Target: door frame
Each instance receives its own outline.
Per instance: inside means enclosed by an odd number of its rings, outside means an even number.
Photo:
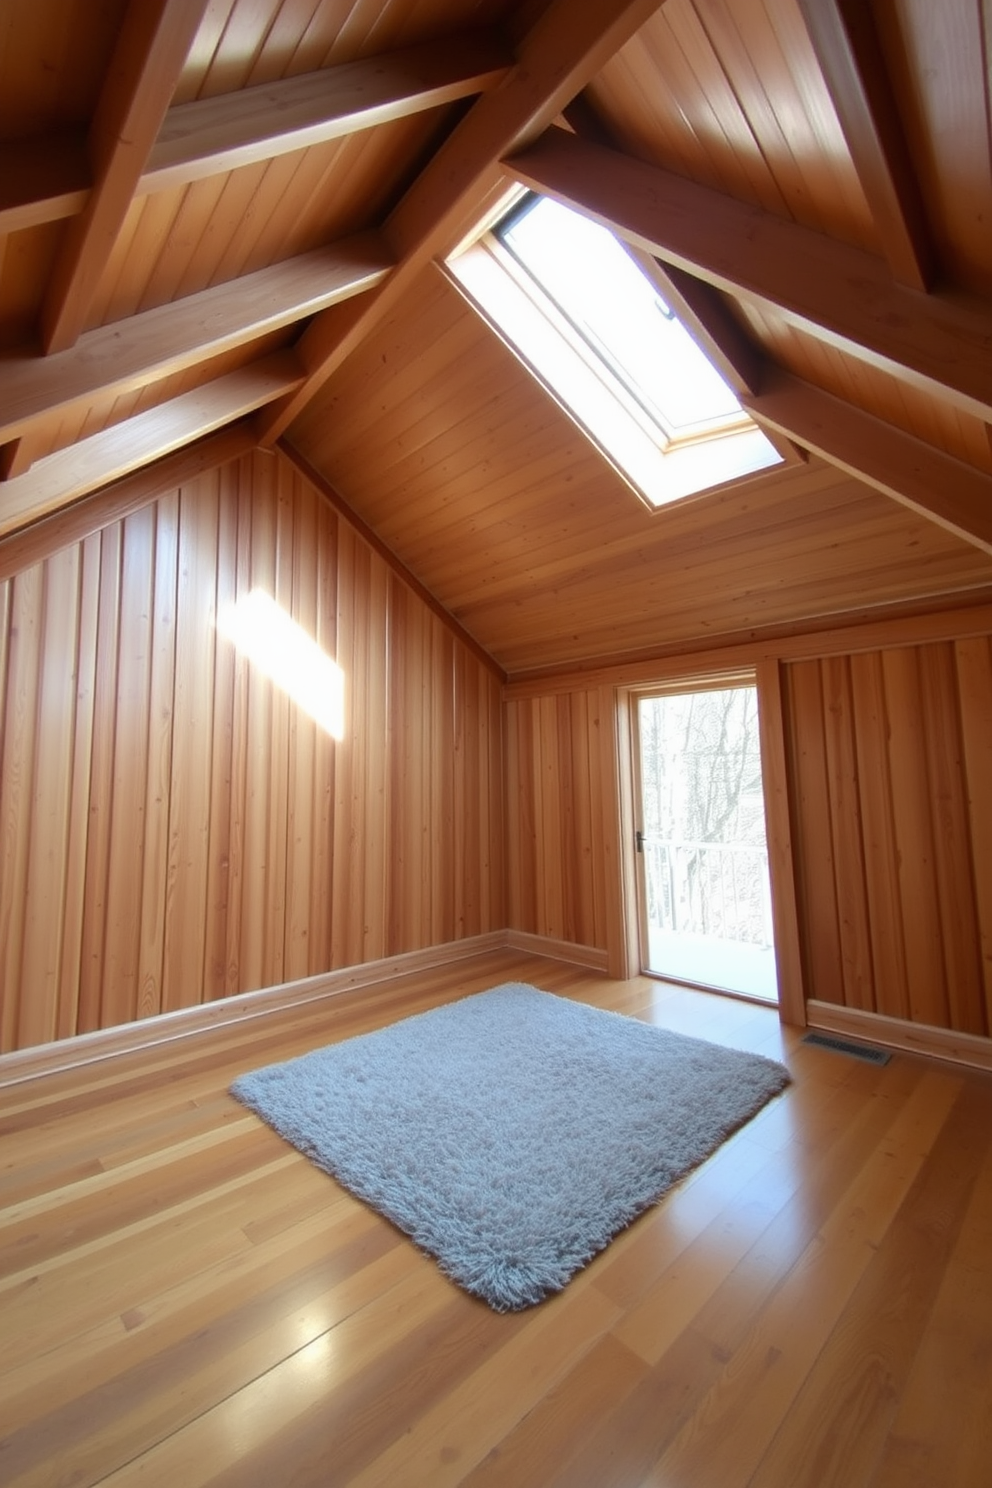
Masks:
[[[636,847],[637,816],[640,797],[640,756],[637,706],[638,698],[747,685],[756,687],[764,804],[778,984],[778,1011],[781,1022],[805,1027],[806,1019],[789,807],[780,663],[763,659],[755,664],[719,671],[683,672],[617,688],[619,795],[620,888],[624,906],[624,954],[628,976],[644,973],[646,895],[643,884],[643,860]]]

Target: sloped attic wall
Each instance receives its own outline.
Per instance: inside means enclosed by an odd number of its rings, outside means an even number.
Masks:
[[[281,456],[257,453],[207,476],[0,585],[0,1047],[5,1051],[502,928],[500,681]],[[213,617],[223,601],[256,585],[266,588],[338,661],[345,673],[346,737],[337,744],[216,634]]]

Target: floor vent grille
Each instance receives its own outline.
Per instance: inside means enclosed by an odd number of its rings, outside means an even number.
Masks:
[[[816,1031],[804,1035],[802,1042],[851,1056],[875,1065],[886,1065],[891,1057],[890,1053],[882,1049],[858,1044],[842,1038]]]

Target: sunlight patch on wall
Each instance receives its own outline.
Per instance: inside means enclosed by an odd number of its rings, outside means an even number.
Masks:
[[[216,628],[267,677],[335,739],[342,740],[344,732],[344,675],[341,669],[265,590],[254,589],[238,600],[222,606],[217,617]]]

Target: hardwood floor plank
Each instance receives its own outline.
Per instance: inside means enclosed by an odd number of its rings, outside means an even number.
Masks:
[[[992,1249],[992,1155],[990,1151],[972,1193],[971,1202],[915,1358],[908,1382],[871,1483],[871,1488],[927,1488],[935,1482],[953,1483],[956,1488],[980,1488],[987,1482],[992,1454],[992,1414],[989,1410],[990,1346],[992,1338],[992,1271],[988,1265]]]
[[[992,1093],[965,1088],[948,1117],[900,1213],[898,1226],[891,1227],[841,1316],[755,1475],[748,1488],[775,1488],[785,1481],[797,1488],[867,1488],[925,1329],[970,1197],[990,1146]]]
[[[992,1077],[898,1053],[882,1068],[803,1044],[772,1009],[638,976],[626,982],[524,952],[500,951],[0,1088],[0,1482],[21,1488],[60,1483],[235,1488],[374,1484],[412,1488],[634,1488],[642,1483],[767,1488],[985,1488],[991,1443],[987,1406],[992,1307]],[[454,1287],[401,1233],[288,1146],[227,1093],[239,1072],[364,1032],[509,979],[662,1026],[786,1060],[794,1084],[596,1257],[556,1299],[502,1316]]]
[[[644,1482],[660,1484],[707,1473],[724,1488],[747,1484],[768,1445],[774,1424],[790,1411],[800,1387],[844,1305],[856,1287],[901,1206],[961,1086],[951,1076],[928,1072],[891,1126],[884,1141],[862,1166],[828,1218],[731,1357],[705,1401],[685,1424]]]

